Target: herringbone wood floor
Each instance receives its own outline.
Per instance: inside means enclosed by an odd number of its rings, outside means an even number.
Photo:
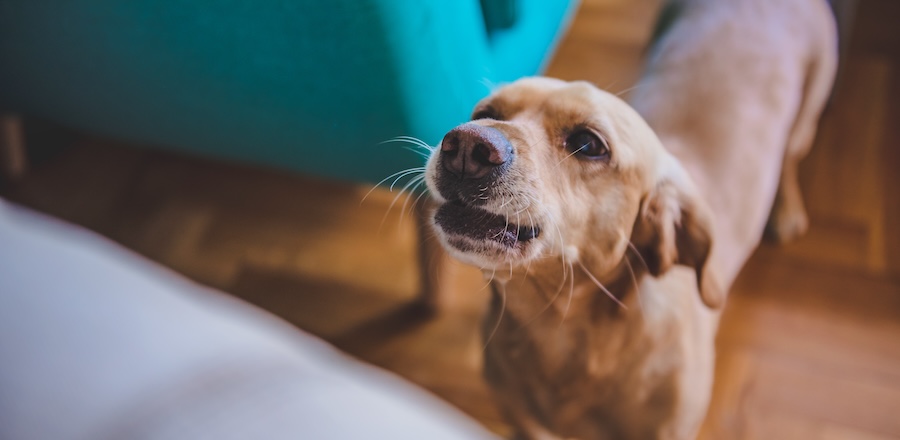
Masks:
[[[416,292],[416,234],[410,217],[388,207],[395,195],[379,190],[360,204],[368,188],[324,182],[275,171],[190,158],[44,128],[28,132],[35,165],[23,182],[3,188],[3,195],[93,229],[192,278],[247,299],[332,342],[359,357],[396,372],[446,398],[502,434],[507,432],[478,375],[481,348],[476,331],[487,292],[477,271],[457,265],[455,304],[434,318],[426,318],[406,305]],[[713,402],[702,439],[900,439],[900,106],[900,1],[868,0],[861,2],[849,54],[811,156],[803,164],[801,174],[811,216],[811,232],[801,241],[782,247],[763,244],[745,268],[730,297],[718,341],[717,379]],[[642,51],[659,4],[658,0],[589,0],[584,3],[548,74],[568,79],[587,79],[616,92],[629,88],[639,71]]]

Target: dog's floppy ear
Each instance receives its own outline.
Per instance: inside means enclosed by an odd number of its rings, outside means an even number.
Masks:
[[[645,262],[650,273],[654,276],[662,275],[676,263],[694,268],[701,297],[704,303],[711,308],[720,308],[724,301],[724,294],[710,274],[705,270],[713,243],[712,214],[685,176],[662,177],[643,199],[632,234],[632,241],[638,249]],[[680,165],[676,166],[682,175]]]

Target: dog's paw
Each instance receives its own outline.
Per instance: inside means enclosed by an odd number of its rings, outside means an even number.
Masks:
[[[782,244],[792,241],[802,236],[807,232],[809,225],[808,215],[802,203],[784,203],[781,201],[777,201],[770,214],[766,228],[766,238],[775,242]]]

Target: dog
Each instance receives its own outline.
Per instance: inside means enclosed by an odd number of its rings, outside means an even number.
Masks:
[[[522,437],[536,439],[575,438],[684,438],[692,433],[711,389],[714,313],[704,305],[719,306],[724,298],[707,268],[714,234],[712,214],[676,158],[669,154],[644,120],[622,100],[585,82],[570,83],[546,78],[528,78],[503,87],[477,106],[473,120],[450,131],[426,164],[426,180],[438,206],[433,215],[434,231],[452,256],[481,268],[492,281],[493,299],[485,324],[485,375],[504,413]],[[692,267],[693,271],[674,266],[675,262]]]
[[[482,331],[485,340],[484,375],[500,407],[521,439],[688,439],[696,436],[710,400],[714,367],[714,340],[721,308],[734,277],[763,234],[770,209],[773,227],[785,236],[801,233],[804,221],[798,217],[795,164],[808,148],[834,72],[834,26],[823,0],[695,0],[675,3],[675,20],[658,34],[645,72],[628,103],[585,82],[568,82],[547,78],[525,78],[500,88],[476,105],[471,121],[449,131],[427,161],[425,175],[435,206],[430,223],[441,243],[455,258],[479,267],[490,280],[491,304]],[[775,45],[785,33],[794,33],[791,44]]]

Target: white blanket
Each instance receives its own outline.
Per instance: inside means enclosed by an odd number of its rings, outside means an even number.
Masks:
[[[390,374],[351,359],[324,343],[238,300],[193,283],[90,232],[0,200],[0,439],[363,439],[477,439],[494,437],[455,409],[422,390]]]

